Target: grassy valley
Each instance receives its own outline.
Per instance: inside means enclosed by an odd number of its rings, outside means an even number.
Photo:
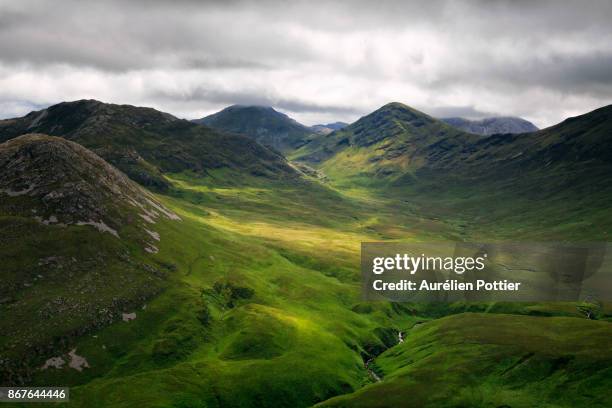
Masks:
[[[12,286],[2,288],[0,308],[4,323],[0,344],[10,346],[0,359],[13,362],[7,379],[14,384],[71,386],[71,406],[156,407],[455,406],[565,407],[606,405],[605,393],[612,385],[609,348],[611,309],[605,304],[595,320],[586,319],[575,304],[407,304],[360,301],[359,243],[384,240],[423,241],[528,239],[541,240],[606,240],[609,229],[609,107],[532,134],[483,137],[464,133],[404,105],[392,103],[345,128],[326,135],[308,136],[304,144],[284,151],[297,165],[246,137],[231,136],[151,110],[103,105],[85,119],[48,113],[32,126],[40,112],[0,123],[2,173],[0,219],[3,258],[11,260],[3,273]],[[65,139],[40,136],[13,138],[30,126],[83,144],[156,193],[144,190],[107,163],[90,168],[86,163],[103,159]],[[130,147],[160,184],[152,184],[106,153]],[[69,203],[84,203],[97,202],[81,221]],[[91,195],[99,179],[108,181],[101,193],[109,202]],[[56,191],[73,192],[54,201],[41,199]],[[62,186],[67,181],[79,184],[79,190]],[[114,112],[100,120],[99,109]],[[16,162],[28,164],[12,174]],[[118,234],[100,230],[101,222]],[[19,322],[29,322],[27,334]],[[45,116],[56,119],[43,126]]]
[[[324,407],[385,407],[397,405],[415,407],[481,407],[578,406],[601,407],[609,406],[607,391],[610,385],[610,348],[605,346],[612,330],[609,322],[598,322],[566,317],[543,317],[466,313],[447,317],[414,327],[404,342],[376,358],[376,369],[384,380],[352,394],[334,398],[317,406]]]

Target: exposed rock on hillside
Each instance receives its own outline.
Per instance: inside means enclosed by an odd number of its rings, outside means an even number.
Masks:
[[[118,320],[125,311],[138,307],[165,287],[166,276],[174,271],[174,266],[158,263],[155,254],[165,239],[155,224],[179,220],[178,216],[164,207],[152,195],[95,154],[78,144],[61,138],[29,133],[0,144],[0,257],[3,261],[0,276],[0,384],[28,384],[32,372],[41,368],[68,369],[73,366],[53,356],[65,355],[85,333]],[[75,368],[86,367],[80,363]]]
[[[141,215],[140,224],[145,224],[143,218],[152,221],[160,215],[169,218],[177,219],[178,217],[157,203],[149,194],[119,171],[98,156],[76,143],[60,138],[36,134],[29,134],[8,141],[0,146],[0,196],[4,195],[0,208],[5,215],[31,216],[45,224],[71,225],[89,225],[102,232],[106,232],[118,237],[118,232],[123,225],[138,222],[131,214],[135,211]]]

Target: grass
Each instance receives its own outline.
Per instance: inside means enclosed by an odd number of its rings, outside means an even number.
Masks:
[[[160,282],[161,294],[122,306],[124,312],[136,312],[136,319],[89,331],[56,347],[48,357],[76,348],[78,354],[86,357],[91,367],[80,372],[67,368],[34,372],[33,385],[71,385],[71,407],[199,407],[280,407],[305,407],[320,403],[331,406],[405,406],[408,399],[424,404],[458,406],[538,405],[543,401],[551,406],[597,406],[611,375],[601,367],[611,360],[608,351],[599,351],[608,343],[609,323],[583,320],[572,304],[413,304],[361,303],[358,266],[360,242],[382,240],[427,241],[460,239],[478,231],[466,213],[424,211],[419,200],[406,200],[361,187],[347,191],[335,184],[254,181],[235,183],[220,170],[206,180],[187,173],[167,175],[173,189],[159,200],[182,218],[180,222],[160,219],[154,227],[161,237],[158,254],[144,256],[142,262],[169,267]],[[385,378],[381,384],[372,384],[363,360],[379,355],[371,366]],[[130,242],[119,244],[109,237],[97,245],[103,252],[123,244],[136,253]],[[394,347],[397,331],[409,332],[406,343]],[[69,233],[92,234],[89,242],[98,236],[84,226]],[[15,252],[38,246],[26,241]],[[515,228],[510,222],[491,232]],[[66,236],[61,238],[72,243],[84,238]],[[120,283],[103,294],[125,289]],[[574,377],[580,373],[589,374],[584,382]],[[440,207],[452,203],[452,191]],[[64,251],[77,251],[79,247],[64,245]],[[49,246],[48,253],[57,253],[58,246]],[[110,262],[105,270],[118,274]],[[530,354],[527,364],[517,363]],[[567,317],[534,317],[529,314]],[[566,385],[562,393],[553,392]],[[534,227],[530,220],[524,228]],[[529,377],[534,385],[523,382]]]
[[[369,381],[361,356],[373,349],[385,349],[380,328],[389,330],[410,316],[403,317],[388,305],[376,305],[368,314],[351,310],[359,303],[358,260],[359,242],[376,238],[364,227],[347,227],[345,220],[353,220],[363,209],[360,203],[339,201],[342,209],[326,220],[311,223],[321,202],[333,199],[337,193],[328,189],[313,188],[311,196],[300,201],[293,200],[300,191],[291,185],[276,191],[229,188],[211,189],[183,176],[182,184],[176,183],[183,193],[182,197],[159,197],[162,202],[181,217],[182,221],[159,220],[154,228],[161,235],[160,253],[150,256],[156,264],[173,265],[174,272],[167,274],[164,293],[146,302],[146,308],[126,307],[125,312],[136,312],[137,319],[127,322],[120,321],[70,342],[78,354],[86,357],[91,367],[80,373],[68,368],[42,371],[35,374],[32,384],[64,384],[72,386],[71,406],[90,406],[94,399],[101,406],[196,406],[201,403],[212,406],[308,406],[336,395],[357,389]],[[297,203],[295,213],[282,218],[282,213],[270,214],[268,205],[276,205],[273,195]],[[229,299],[233,296],[215,288],[219,282],[250,289],[248,298]],[[206,201],[196,205],[191,201],[195,193],[205,195]],[[211,319],[204,325],[199,318],[204,308]],[[225,199],[221,206],[213,197],[224,193]]]
[[[404,343],[385,352],[376,359],[376,366],[385,378],[383,382],[367,386],[352,394],[334,398],[318,406],[325,407],[386,407],[390,406],[421,407],[523,407],[540,406],[544,407],[609,406],[608,393],[612,380],[609,348],[604,346],[612,331],[609,323],[562,317],[536,317],[466,313],[435,320],[414,327],[408,334]]]

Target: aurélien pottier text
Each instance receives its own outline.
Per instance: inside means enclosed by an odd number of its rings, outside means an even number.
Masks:
[[[397,254],[393,257],[377,257],[373,259],[372,272],[376,275],[380,275],[389,270],[404,271],[414,276],[418,270],[452,271],[458,275],[462,275],[467,271],[475,271],[482,272],[486,267],[486,254],[476,257],[432,257],[423,255],[413,256],[406,254]],[[424,279],[415,281],[408,279],[401,279],[396,281],[388,282],[383,279],[374,279],[371,287],[376,291],[498,291],[518,291],[522,282],[513,282],[506,279],[490,281],[483,279],[477,279],[473,281],[461,281],[454,279],[446,279],[442,281],[429,281]]]

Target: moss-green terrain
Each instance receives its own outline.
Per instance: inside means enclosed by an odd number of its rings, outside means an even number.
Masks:
[[[22,361],[25,367],[2,365],[3,381],[18,384],[71,386],[71,407],[261,407],[356,406],[542,407],[611,406],[607,395],[612,387],[612,356],[610,352],[612,309],[606,304],[589,320],[574,303],[527,304],[473,303],[436,304],[366,303],[360,297],[359,252],[361,241],[423,241],[524,239],[553,240],[606,240],[611,220],[605,187],[589,200],[570,190],[548,173],[552,187],[544,183],[546,172],[536,166],[530,175],[543,174],[532,181],[543,186],[534,200],[524,181],[495,192],[486,178],[470,184],[451,183],[440,191],[439,174],[426,179],[424,174],[394,162],[378,168],[402,169],[392,173],[353,173],[342,154],[351,155],[364,147],[350,146],[307,163],[325,177],[305,175],[271,178],[224,166],[200,172],[189,169],[163,173],[164,192],[149,197],[175,217],[159,216],[147,224],[110,217],[119,237],[87,225],[43,224],[21,209],[32,206],[21,201],[24,197],[4,194],[0,225],[0,254],[4,260],[2,278],[15,283],[1,288],[0,360]],[[71,367],[70,351],[86,359],[87,366]],[[42,368],[53,356],[63,359],[61,367]],[[141,219],[139,206],[128,206],[135,220]],[[445,124],[426,125],[451,134]],[[142,225],[159,236],[154,243]],[[592,175],[608,168],[597,163]],[[410,121],[423,119],[409,111]],[[603,185],[605,181],[593,179],[592,185]],[[157,251],[145,250],[153,243]],[[416,174],[412,183],[407,174]]]

